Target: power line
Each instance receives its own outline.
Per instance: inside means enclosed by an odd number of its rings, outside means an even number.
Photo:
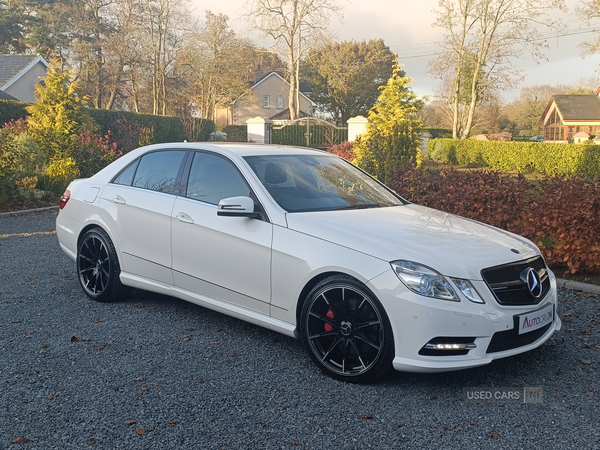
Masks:
[[[533,42],[552,39],[557,39],[562,37],[566,37],[576,35],[588,34],[593,33],[600,33],[600,29],[594,28],[588,29],[568,30],[563,33],[559,34],[549,35],[534,39],[529,40],[529,42]],[[401,56],[399,53],[398,58],[399,60],[412,59],[433,56],[437,56],[445,53],[443,50],[438,52],[430,52],[421,54]],[[424,46],[433,45],[438,47],[442,47],[441,43],[437,42],[432,43],[414,44],[408,44],[401,46],[389,46],[389,48],[405,47],[414,46]]]

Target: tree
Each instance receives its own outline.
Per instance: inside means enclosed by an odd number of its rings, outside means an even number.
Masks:
[[[559,25],[548,17],[548,13],[557,8],[565,10],[564,0],[440,0],[435,25],[445,30],[445,52],[431,64],[430,71],[438,76],[449,73],[451,89],[448,93],[453,112],[453,137],[467,138],[472,130],[476,109],[489,90],[496,89],[500,90],[513,85],[515,79],[518,75],[511,63],[513,58],[521,56],[524,51],[530,51],[535,58],[540,60],[545,43],[538,29],[539,24],[556,29]]]
[[[332,115],[335,122],[343,126],[349,118],[359,115],[366,115],[368,111],[375,103],[379,94],[379,87],[385,85],[386,81],[391,77],[396,59],[396,55],[384,43],[382,39],[366,41],[345,41],[337,43],[330,42],[308,51],[304,71],[305,79],[311,83],[312,87],[311,99],[316,102],[324,112]]]
[[[323,40],[327,25],[331,14],[337,14],[339,10],[335,0],[248,0],[247,4],[250,10],[246,17],[255,28],[271,38],[282,47],[288,66],[288,79],[290,87],[289,102],[290,119],[294,121],[299,115],[299,77],[301,61],[306,52],[318,42]]]
[[[354,147],[355,158],[354,163],[383,181],[387,180],[391,171],[410,163],[421,165],[420,136],[422,129],[422,123],[418,116],[425,103],[408,86],[413,80],[405,76],[399,65],[395,63],[393,73],[386,85],[382,87],[378,100],[368,113],[369,122],[366,133]]]
[[[113,54],[111,46],[114,42],[111,38],[116,31],[111,9],[116,0],[81,0],[73,5],[73,22],[74,26],[72,47],[77,64],[76,80],[80,83],[83,92],[90,98],[92,105],[96,108],[111,108],[115,98],[118,85],[117,81],[120,74],[120,68],[112,66]]]
[[[24,42],[29,16],[27,12],[28,1],[0,0],[0,53],[21,53],[25,51],[26,47]]]
[[[588,24],[595,24],[600,18],[600,0],[583,0],[576,6],[576,12],[578,16],[583,18]],[[595,34],[592,40],[580,44],[580,47],[583,48],[585,54],[591,55],[597,53],[600,49],[600,35]]]
[[[71,73],[60,69],[56,60],[54,60],[43,83],[37,84],[35,88],[36,102],[26,108],[29,113],[28,121],[29,130],[47,159],[49,161],[55,158],[64,158],[69,150],[75,143],[78,135],[85,130],[95,131],[97,127],[90,115],[85,99],[81,94],[78,84],[71,82]]]
[[[238,38],[235,33],[230,27],[227,16],[206,11],[204,24],[198,32],[195,38],[189,41],[177,62],[179,70],[187,81],[187,89],[182,91],[182,95],[193,101],[195,108],[201,112],[202,117],[216,121],[216,113],[219,108],[228,108],[232,101],[247,96],[251,96],[251,89],[250,78],[254,72],[257,49],[247,40]]]
[[[187,34],[192,27],[189,20],[190,14],[185,6],[186,0],[139,0],[141,13],[138,25],[143,30],[142,43],[145,47],[145,53],[151,74],[152,114],[166,115],[169,107],[168,80],[170,70],[172,70],[177,53],[181,48]]]

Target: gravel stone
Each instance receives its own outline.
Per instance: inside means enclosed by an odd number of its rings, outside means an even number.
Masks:
[[[234,449],[312,449],[473,448],[600,448],[600,393],[598,372],[600,344],[600,301],[597,295],[561,288],[559,298],[563,328],[541,347],[525,354],[496,361],[480,368],[442,374],[395,373],[367,386],[348,384],[320,375],[299,341],[177,299],[136,290],[122,301],[105,305],[87,299],[76,280],[74,263],[60,250],[54,231],[56,211],[0,218],[0,448],[55,449],[75,448],[139,449],[162,448]],[[543,403],[492,403],[467,401],[463,389],[467,387],[510,387],[519,388],[543,387]]]

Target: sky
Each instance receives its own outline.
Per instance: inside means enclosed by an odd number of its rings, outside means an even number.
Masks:
[[[435,19],[434,11],[438,6],[438,0],[337,0],[343,11],[343,18],[332,17],[329,26],[338,40],[356,40],[383,39],[386,45],[397,54],[408,76],[413,79],[412,89],[420,96],[434,98],[439,82],[427,74],[427,64],[442,50],[439,44],[444,36],[442,30],[431,26]],[[565,0],[570,12],[556,14],[568,27],[567,36],[557,37],[557,33],[546,33],[549,47],[545,53],[548,61],[538,64],[528,57],[513,61],[514,65],[523,69],[524,81],[510,90],[502,93],[502,99],[506,102],[516,100],[522,87],[534,85],[576,84],[583,79],[596,78],[600,87],[600,55],[593,55],[582,58],[579,44],[592,37],[592,26],[577,19],[573,7],[582,0]],[[205,9],[215,13],[223,13],[229,17],[231,26],[238,36],[251,38],[258,45],[273,47],[271,42],[252,32],[241,17],[246,11],[246,0],[222,0],[216,3],[205,0],[191,0],[190,4],[199,17],[203,18]],[[600,22],[595,24],[600,32]]]

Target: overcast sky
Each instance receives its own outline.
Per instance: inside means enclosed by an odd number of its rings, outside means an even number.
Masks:
[[[397,54],[408,76],[414,79],[412,87],[416,94],[434,96],[438,82],[427,75],[427,64],[440,50],[439,43],[443,35],[440,29],[431,27],[435,17],[433,11],[438,5],[438,0],[337,0],[343,10],[343,18],[332,17],[330,26],[339,40],[365,40],[382,38],[387,46]],[[515,65],[524,69],[525,79],[522,84],[511,91],[503,93],[504,101],[510,101],[517,97],[521,88],[525,86],[547,84],[575,84],[583,78],[595,77],[600,87],[599,67],[600,55],[587,56],[584,60],[578,45],[592,36],[590,26],[577,20],[574,14],[574,5],[582,0],[566,0],[570,13],[559,15],[569,28],[567,32],[571,36],[555,37],[557,33],[548,33],[553,37],[548,40],[549,48],[547,52],[548,62],[537,64],[529,58],[515,61]],[[270,42],[266,40],[261,42],[259,37],[250,33],[247,23],[240,18],[245,11],[246,0],[222,0],[218,2],[210,2],[206,0],[190,0],[199,17],[203,18],[205,10],[228,15],[232,27],[239,36],[251,37],[258,45],[271,46]],[[600,22],[597,26],[600,33]]]

